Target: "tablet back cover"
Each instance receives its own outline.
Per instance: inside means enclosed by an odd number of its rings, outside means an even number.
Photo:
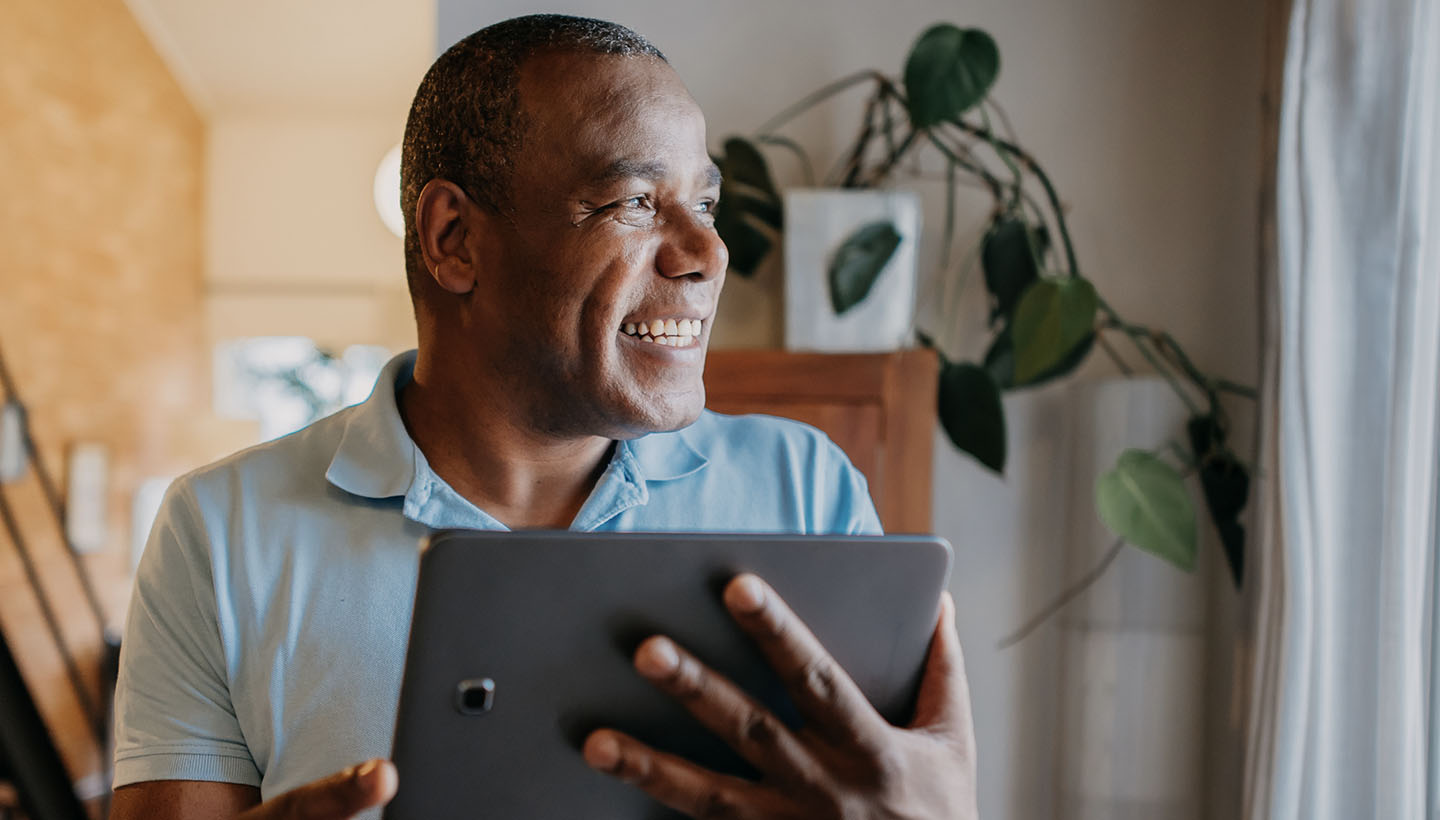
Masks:
[[[899,725],[908,722],[950,564],[950,548],[941,538],[601,533],[505,533],[449,531],[432,536],[422,559],[393,752],[400,777],[400,790],[384,814],[388,820],[447,820],[453,818],[580,818],[642,820],[678,817],[635,788],[588,769],[578,750],[589,731],[606,725],[722,772],[754,776],[748,766],[677,704],[638,676],[631,666],[632,651],[649,635],[666,634],[767,705],[792,727],[801,723],[782,686],[723,607],[720,590],[739,571],[755,571],[780,593],[886,718]],[[476,684],[494,684],[487,705]]]

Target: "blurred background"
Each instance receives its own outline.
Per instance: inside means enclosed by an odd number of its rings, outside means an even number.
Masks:
[[[382,221],[389,175],[383,160],[400,139],[411,95],[433,57],[460,37],[495,20],[541,10],[604,17],[636,28],[665,52],[707,115],[711,144],[753,129],[808,91],[865,66],[897,74],[916,35],[939,20],[988,30],[1003,54],[995,98],[1059,187],[1088,277],[1128,319],[1169,328],[1204,369],[1250,385],[1257,381],[1262,119],[1266,25],[1264,3],[1164,0],[1016,0],[855,2],[780,0],[701,3],[652,0],[437,0],[5,0],[0,48],[0,353],[28,412],[40,454],[67,493],[69,526],[111,628],[123,622],[131,570],[164,487],[174,476],[364,398],[386,357],[415,344],[399,238]],[[1073,409],[1072,392],[1116,375],[1097,355],[1069,382],[1005,396],[1011,464],[1004,479],[982,469],[936,432],[932,489],[936,529],[956,546],[954,590],[972,689],[980,750],[981,812],[987,818],[1236,816],[1240,740],[1235,690],[1238,598],[1207,526],[1195,577],[1128,550],[1135,595],[1183,596],[1186,616],[1169,626],[1185,657],[1170,668],[1107,666],[1087,706],[1066,696],[1081,687],[1064,657],[1077,626],[1056,618],[1010,649],[996,643],[1053,599],[1080,571],[1064,550],[1077,531],[1071,482],[1077,426],[1103,423]],[[106,790],[101,758],[17,551],[0,539],[0,624],[71,776],[90,795]],[[88,684],[102,646],[37,478],[31,472],[4,487]],[[925,171],[898,184],[919,194],[927,222],[919,247],[919,327],[946,324],[954,350],[974,358],[985,328],[984,291],[972,286],[950,312],[926,272],[937,269],[945,184]],[[782,344],[782,266],[777,253],[750,278],[730,277],[712,343],[721,348],[769,348]],[[864,97],[843,95],[788,127],[824,168],[853,136]],[[1111,708],[1119,696],[1130,708],[1091,726],[1073,712]],[[1088,782],[1109,808],[1088,814],[1074,810]],[[799,184],[799,169],[779,158],[773,164],[781,186]],[[986,201],[959,202],[974,215],[972,245],[985,224]],[[1237,412],[1238,442],[1249,442],[1251,420]],[[1145,699],[1162,687],[1183,689],[1179,698]]]

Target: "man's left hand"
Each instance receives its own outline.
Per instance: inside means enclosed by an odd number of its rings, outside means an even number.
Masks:
[[[657,751],[615,730],[603,729],[590,734],[583,748],[585,759],[593,767],[636,785],[664,804],[696,818],[792,819],[843,818],[909,818],[929,820],[971,820],[977,817],[975,748],[967,682],[949,594],[944,595],[920,688],[915,717],[906,729],[890,725],[778,595],[755,576],[746,574],[730,581],[723,598],[733,617],[754,640],[783,681],[804,718],[804,728],[793,732],[767,709],[664,636],[651,637],[636,650],[635,666],[643,676],[682,702],[700,722],[721,737],[763,774],[759,782],[714,773],[680,758]]]

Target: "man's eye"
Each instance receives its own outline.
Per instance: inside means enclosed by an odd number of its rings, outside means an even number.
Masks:
[[[648,206],[648,198],[643,195],[639,195],[621,200],[618,204],[626,208],[643,208]]]
[[[716,206],[716,202],[712,200],[705,200],[697,204],[696,209],[699,212],[708,214],[713,213]]]

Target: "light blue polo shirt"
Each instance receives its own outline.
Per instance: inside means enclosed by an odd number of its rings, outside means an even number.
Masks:
[[[259,786],[265,799],[390,750],[418,567],[419,540],[433,528],[504,529],[501,523],[457,494],[431,468],[404,428],[395,398],[413,370],[413,351],[389,362],[369,399],[277,441],[252,448],[179,479],[170,488],[140,563],[124,638],[116,700],[115,786],[156,779],[212,780]],[[863,477],[824,434],[800,423],[763,416],[730,417],[708,412],[687,429],[618,442],[610,463],[571,527],[583,531],[739,531],[813,533],[878,533],[881,529]]]

